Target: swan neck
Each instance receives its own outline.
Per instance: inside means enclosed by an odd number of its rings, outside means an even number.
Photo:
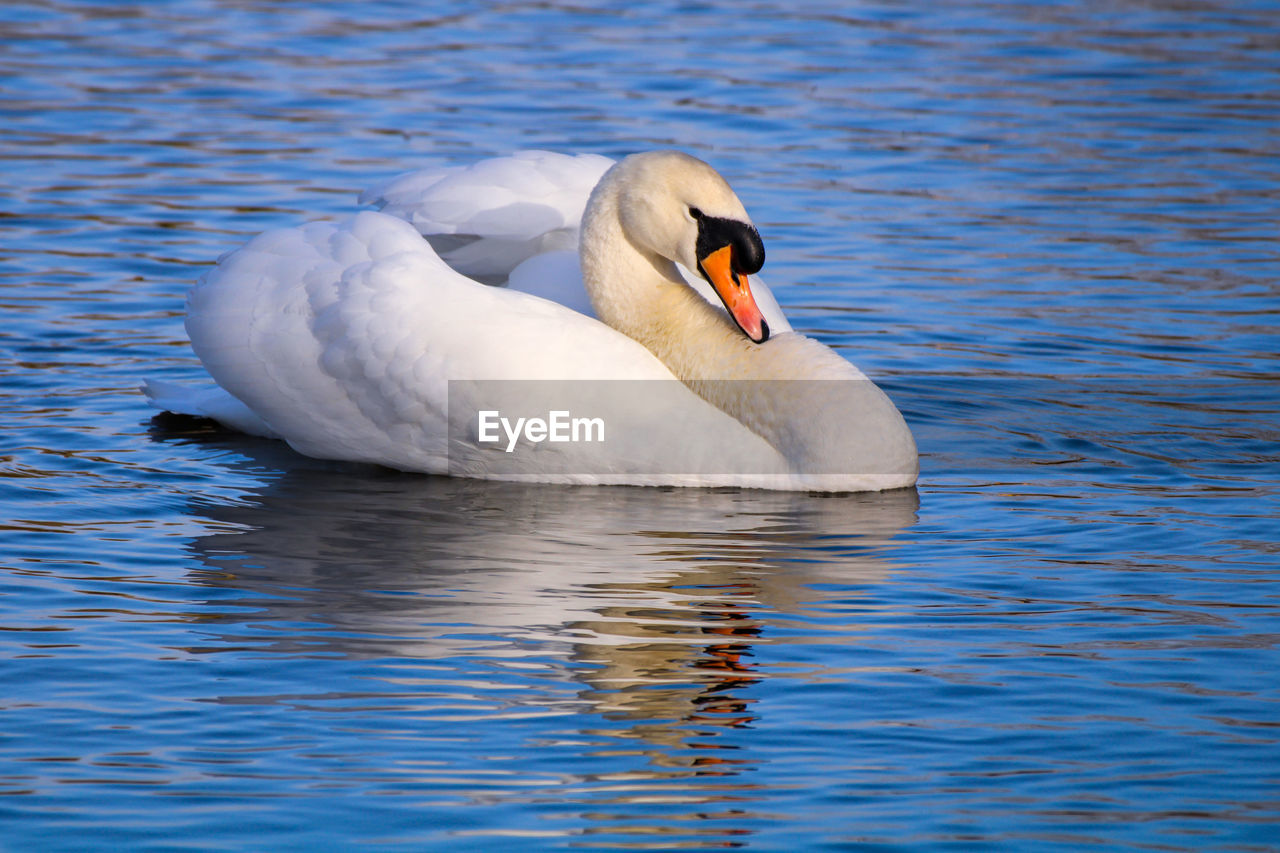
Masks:
[[[593,194],[584,215],[580,252],[584,284],[597,316],[606,324],[642,344],[682,381],[725,377],[724,368],[755,347],[734,325],[724,313],[705,301],[687,285],[673,261],[638,245],[626,232],[619,217],[617,192],[605,181]]]
[[[617,185],[606,177],[592,194],[584,215],[580,249],[584,284],[599,319],[644,346],[693,392],[768,442],[794,470],[821,473],[904,473],[900,480],[913,483],[918,464],[910,432],[890,400],[851,364],[814,339],[790,332],[776,335],[763,344],[755,344],[737,328],[727,314],[705,300],[685,283],[673,261],[644,249],[624,231],[619,213]],[[806,380],[845,380],[837,382],[815,382]]]

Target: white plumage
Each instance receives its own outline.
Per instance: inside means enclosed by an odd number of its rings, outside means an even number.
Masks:
[[[198,356],[220,388],[184,392],[170,383],[148,383],[148,395],[159,408],[211,417],[245,432],[281,437],[299,452],[316,457],[376,463],[405,470],[551,482],[719,485],[855,490],[897,487],[914,483],[917,463],[911,435],[891,402],[853,367],[817,342],[794,333],[758,278],[750,286],[775,337],[755,345],[738,330],[703,277],[689,274],[703,260],[693,254],[699,227],[685,211],[695,203],[709,215],[749,225],[740,203],[711,167],[674,152],[634,156],[615,167],[605,157],[525,152],[467,167],[403,175],[361,197],[382,206],[339,223],[322,222],[268,232],[223,257],[189,294],[187,329]],[[457,414],[511,402],[481,380],[625,380],[662,391],[612,395],[610,417],[626,424],[603,443],[546,444],[516,458],[458,428]],[[814,393],[802,394],[803,379],[844,379],[827,412],[814,412]],[[582,240],[586,289],[575,251]],[[636,244],[663,243],[651,255]],[[468,275],[511,285],[483,285]],[[586,234],[579,234],[589,195]]]

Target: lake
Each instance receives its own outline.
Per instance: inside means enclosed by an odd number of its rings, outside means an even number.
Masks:
[[[0,7],[0,312],[0,377],[0,851],[429,849],[1070,850],[1280,850],[1280,28],[1280,6],[1271,2],[1013,3],[349,3],[222,0],[116,3],[17,0]],[[265,229],[352,214],[358,191],[399,172],[536,148],[613,156],[675,146],[712,162],[737,189],[769,249],[764,275],[794,324],[856,363],[892,396],[922,450],[920,485],[892,493],[830,496],[734,490],[531,486],[456,480],[321,462],[196,421],[155,418],[137,389],[144,378],[194,383],[203,375],[182,330],[184,292],[215,258]]]

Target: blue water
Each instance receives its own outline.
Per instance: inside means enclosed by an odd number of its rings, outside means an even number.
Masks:
[[[0,6],[0,465],[0,850],[603,849],[1280,850],[1280,358],[1280,8],[1273,3],[977,4],[547,3],[17,2]],[[136,388],[143,378],[195,380],[201,372],[182,331],[183,293],[214,258],[262,229],[353,212],[359,189],[405,169],[535,147],[616,155],[668,145],[708,158],[738,189],[769,247],[765,274],[797,327],[836,347],[886,387],[912,424],[923,453],[919,488],[893,494],[826,497],[726,490],[586,489],[455,481],[321,463],[195,422],[154,421]]]

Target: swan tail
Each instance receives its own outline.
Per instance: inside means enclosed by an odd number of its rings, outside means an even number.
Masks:
[[[212,419],[227,428],[248,434],[268,438],[280,438],[264,420],[228,392],[217,386],[192,387],[171,382],[156,380],[146,380],[140,389],[152,407],[171,413]]]

